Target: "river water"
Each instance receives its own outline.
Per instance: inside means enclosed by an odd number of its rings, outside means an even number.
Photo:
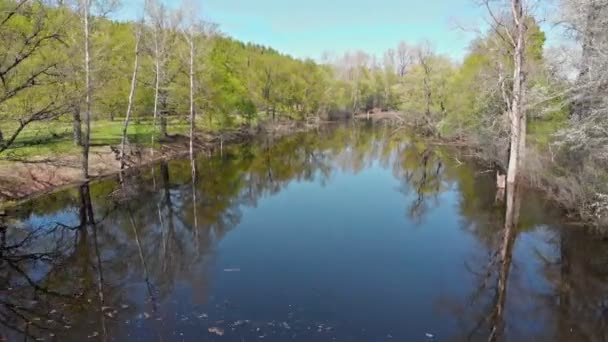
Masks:
[[[466,158],[466,153],[447,147],[433,147],[389,126],[332,126],[279,139],[267,138],[253,144],[229,147],[217,154],[199,156],[194,163],[187,159],[160,163],[135,173],[45,195],[10,210],[4,218],[0,253],[0,341],[288,341],[600,341],[608,339],[608,242],[586,229],[566,226],[560,212],[532,191],[518,190],[505,199],[495,193],[493,174]],[[505,221],[505,203],[517,203],[516,213]]]

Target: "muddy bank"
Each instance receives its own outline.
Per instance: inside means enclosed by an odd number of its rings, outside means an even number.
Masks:
[[[0,160],[0,207],[5,207],[23,200],[63,188],[113,175],[120,172],[120,168],[118,156],[118,146],[110,145],[91,146],[89,165],[90,179],[84,179],[82,175],[80,154],[73,154],[38,157],[26,160]],[[263,125],[253,128],[244,128],[210,134],[205,132],[197,135],[195,145],[198,153],[212,153],[221,149],[225,146],[248,143],[266,136],[279,137],[316,128],[323,123],[306,123],[278,122]],[[179,157],[189,153],[189,137],[181,135],[171,135],[160,140],[160,146],[156,149],[134,145],[130,145],[127,149],[127,163],[128,169],[134,169],[160,161]]]

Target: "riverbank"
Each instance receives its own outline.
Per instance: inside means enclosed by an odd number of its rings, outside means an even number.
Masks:
[[[84,179],[82,175],[80,150],[76,149],[61,153],[23,158],[7,158],[0,161],[0,207],[4,207],[66,187],[73,186],[86,181],[91,181],[116,174],[121,171],[118,156],[119,144],[93,144],[90,149],[89,164],[89,179]],[[212,153],[226,146],[237,144],[249,143],[262,136],[279,137],[315,128],[322,123],[277,122],[263,124],[256,127],[226,130],[210,133],[206,132],[197,134],[195,142],[196,153]],[[157,143],[157,147],[134,143],[127,148],[127,170],[134,169],[160,161],[179,157],[189,153],[189,137],[183,134],[174,134],[163,138]]]
[[[561,208],[571,224],[593,227],[598,231],[604,233],[608,232],[608,195],[603,195],[601,191],[591,185],[580,173],[580,169],[573,169],[558,162],[559,158],[546,144],[538,143],[531,134],[529,137],[531,141],[526,152],[527,158],[526,164],[520,176],[519,186],[528,190],[542,192],[546,199]],[[457,147],[465,150],[463,160],[470,160],[487,168],[489,172],[498,172],[501,168],[502,158],[496,153],[499,149],[498,145],[484,145],[470,138],[460,139],[452,139],[436,135],[428,136],[417,131],[418,123],[409,121],[397,112],[374,112],[356,115],[355,120],[372,122],[373,124],[384,122],[388,124],[400,126],[416,135],[424,136],[425,143],[432,145]]]

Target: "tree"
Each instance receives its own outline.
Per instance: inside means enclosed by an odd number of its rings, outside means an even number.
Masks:
[[[82,22],[84,44],[83,53],[84,57],[85,99],[85,115],[84,119],[85,123],[85,127],[82,145],[82,168],[83,176],[85,179],[89,177],[89,154],[91,130],[91,113],[92,95],[91,78],[90,37],[91,29],[90,22],[91,0],[79,0]]]
[[[135,42],[134,63],[130,91],[128,100],[128,104],[125,117],[124,125],[122,133],[122,137],[120,153],[120,170],[124,169],[125,165],[125,147],[127,138],[128,128],[132,112],[134,99],[135,91],[137,84],[137,79],[139,67],[140,49],[140,42],[142,34],[143,24],[143,19],[140,25],[136,28],[135,37],[136,35]]]
[[[158,0],[148,0],[146,8],[152,29],[153,40],[154,76],[154,91],[153,122],[155,130],[158,123],[158,119],[160,116],[160,136],[167,136],[167,95],[168,69],[171,56],[171,51],[174,46],[175,39],[174,34],[177,26],[178,16]]]
[[[7,118],[15,122],[14,128],[6,137],[0,129],[0,153],[6,151],[15,141],[21,132],[29,125],[34,122],[48,120],[55,118],[62,114],[65,110],[60,94],[43,90],[58,85],[56,74],[59,61],[47,54],[62,45],[62,23],[53,21],[51,17],[51,10],[41,1],[30,1],[22,0],[18,1],[0,0],[0,43],[1,47],[0,52],[0,113],[14,112]]]

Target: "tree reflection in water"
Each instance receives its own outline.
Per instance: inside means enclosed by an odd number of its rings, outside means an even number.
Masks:
[[[547,222],[549,207],[534,207],[536,202],[523,190],[509,190],[505,208],[495,202],[491,175],[480,173],[472,161],[461,165],[451,149],[429,146],[385,125],[373,127],[325,127],[314,133],[298,134],[274,141],[269,140],[247,146],[224,147],[221,156],[158,163],[152,170],[124,175],[119,182],[110,179],[45,196],[23,205],[3,219],[0,231],[0,337],[12,341],[23,337],[81,341],[90,337],[97,340],[126,339],[133,330],[127,323],[147,314],[152,322],[147,337],[166,340],[175,324],[169,308],[177,289],[185,283],[196,289],[195,302],[202,305],[210,301],[217,245],[227,234],[241,223],[244,208],[255,208],[261,200],[276,195],[294,182],[314,182],[324,186],[343,173],[358,175],[374,165],[390,170],[398,183],[398,191],[404,194],[405,221],[421,225],[448,196],[457,197],[458,216],[454,223],[462,227],[462,233],[473,237],[479,246],[462,271],[474,275],[467,298],[444,298],[437,294],[440,311],[459,323],[460,329],[452,334],[454,340],[603,340],[607,338],[606,316],[608,264],[608,249],[604,241],[581,230],[561,230],[556,222]],[[536,234],[540,224],[548,248],[518,258],[517,246],[525,235]],[[522,277],[523,268],[535,266],[544,285],[529,285]],[[521,316],[528,319],[538,319],[538,327],[523,325]]]

